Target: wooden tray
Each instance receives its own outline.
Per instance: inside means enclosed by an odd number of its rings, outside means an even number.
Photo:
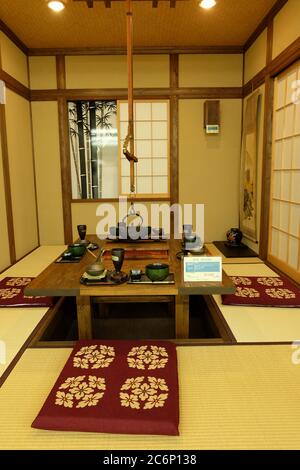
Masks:
[[[123,239],[123,238],[118,238],[107,237],[106,241],[110,242],[125,243],[143,243],[147,244],[148,243],[167,242],[169,240],[165,238],[158,238],[150,239],[152,238],[143,239],[139,238],[139,239],[134,240],[130,238]]]
[[[168,249],[155,249],[157,250],[149,249],[150,250],[144,249],[138,249],[140,250],[127,248],[125,250],[125,260],[154,259],[166,259],[170,256],[169,255]],[[104,255],[104,259],[110,259],[111,257],[111,250],[107,250]]]

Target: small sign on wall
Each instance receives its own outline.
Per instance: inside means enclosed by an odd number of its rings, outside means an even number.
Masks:
[[[6,86],[4,81],[2,80],[0,80],[0,104],[6,104]]]
[[[222,257],[190,257],[186,256],[188,257],[184,257],[184,282],[222,282]]]
[[[218,100],[208,100],[204,102],[204,128],[206,132],[206,134],[219,134],[220,132],[220,101]]]

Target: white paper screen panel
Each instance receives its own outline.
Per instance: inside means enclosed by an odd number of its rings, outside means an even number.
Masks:
[[[297,269],[298,265],[299,251],[299,243],[297,239],[292,237],[289,237],[289,253],[288,264],[294,268],[295,269]]]
[[[293,168],[296,169],[300,169],[300,135],[293,138]],[[300,105],[299,108],[300,110]]]
[[[283,169],[288,169],[292,168],[292,163],[293,143],[293,138],[288,138],[282,142],[282,159],[281,164]]]
[[[295,133],[296,135],[300,135],[300,103],[297,105],[295,105]]]
[[[300,102],[299,97],[295,91],[300,82],[300,61],[275,79],[274,112],[271,187],[270,222],[268,256],[270,261],[300,283]]]
[[[295,113],[295,109],[296,105],[292,104],[290,104],[286,106],[285,110],[285,114],[284,133],[284,137],[290,137],[294,135],[295,119],[294,120]]]
[[[136,101],[134,104],[134,142],[135,154],[138,158],[138,162],[135,166],[136,184],[136,191],[137,195],[155,196],[169,196],[169,104],[167,100],[162,101]],[[128,195],[130,192],[130,165],[122,153],[122,147],[128,131],[128,111],[127,102],[118,102],[119,133],[120,163],[120,191],[122,195]]]

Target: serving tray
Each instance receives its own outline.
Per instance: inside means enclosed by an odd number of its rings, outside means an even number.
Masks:
[[[174,284],[175,282],[174,273],[170,273],[167,278],[161,281],[153,281],[149,279],[146,275],[147,274],[142,274],[141,279],[137,281],[129,279],[128,284]]]
[[[69,258],[65,258],[64,259],[63,254],[58,257],[55,261],[55,263],[61,263],[65,264],[70,263],[79,263],[85,254],[85,252],[83,255],[75,257],[76,256],[73,256]]]
[[[119,285],[124,283],[128,281],[128,275],[123,281],[119,282],[113,281],[110,277],[113,271],[107,271],[106,277],[101,279],[96,279],[98,278],[92,279],[90,275],[90,277],[85,277],[83,273],[80,279],[80,283],[86,285],[90,286],[103,285],[107,286],[112,285]]]

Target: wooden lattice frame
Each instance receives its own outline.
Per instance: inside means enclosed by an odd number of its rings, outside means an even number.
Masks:
[[[103,2],[106,8],[111,8],[111,3],[114,2],[127,1],[125,0],[72,0],[75,2],[85,2],[89,8],[93,8],[94,4],[94,2]],[[175,8],[177,2],[187,1],[189,0],[144,0],[151,2],[153,8],[157,8],[159,3],[165,2],[169,2],[170,6],[170,8]],[[138,0],[131,0],[134,1],[140,1]]]

